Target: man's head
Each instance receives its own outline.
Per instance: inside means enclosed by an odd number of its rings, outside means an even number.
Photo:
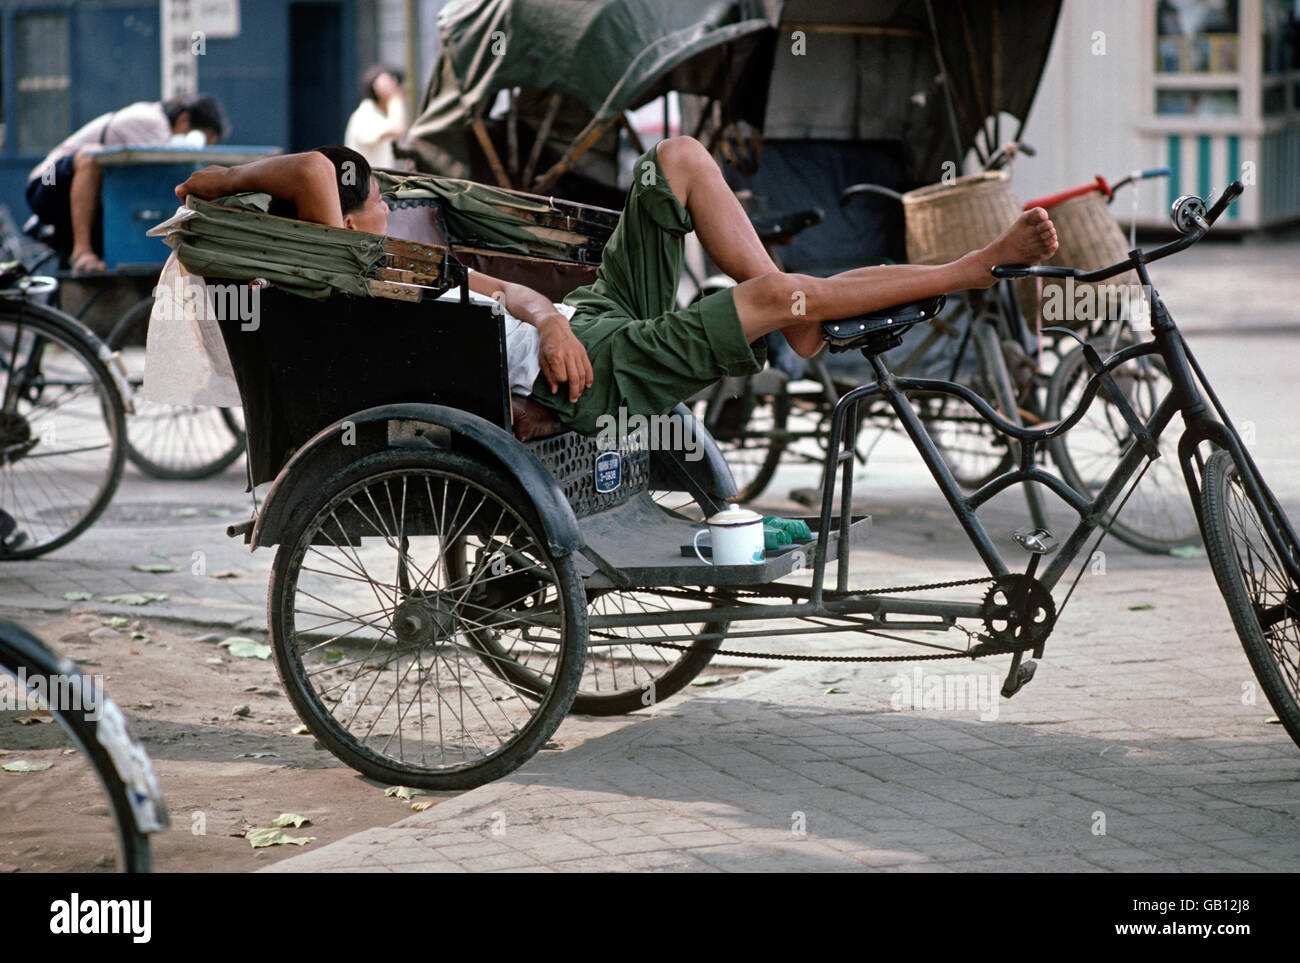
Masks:
[[[163,108],[174,134],[183,134],[195,130],[203,131],[209,144],[215,144],[225,139],[229,132],[229,126],[223,106],[216,98],[208,95],[195,95],[197,96],[176,98],[163,102]]]
[[[315,148],[317,152],[328,158],[334,165],[344,228],[379,234],[387,233],[388,208],[381,196],[378,184],[365,157],[356,151],[340,145],[331,145]]]

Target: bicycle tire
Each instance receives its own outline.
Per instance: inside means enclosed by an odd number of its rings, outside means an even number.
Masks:
[[[235,462],[245,450],[245,431],[234,421],[230,409],[163,405],[144,401],[138,392],[143,380],[143,367],[138,374],[131,373],[129,377],[135,395],[136,412],[127,422],[127,457],[142,473],[161,480],[196,480],[219,474]],[[130,347],[143,348],[154,300],[149,296],[134,305],[113,326],[106,340],[111,350],[121,352]],[[220,437],[225,431],[232,436],[228,441]],[[146,432],[145,425],[157,426]]]
[[[51,308],[13,300],[0,300],[0,509],[13,520],[15,532],[26,539],[0,551],[0,560],[34,559],[73,541],[100,517],[118,488],[125,464],[125,410],[118,384],[107,365],[108,348],[80,322]],[[85,478],[94,487],[81,496],[70,495]]]
[[[1159,439],[1161,457],[1152,464],[1120,516],[1111,518],[1110,532],[1125,543],[1146,553],[1165,554],[1175,549],[1199,544],[1201,534],[1195,511],[1186,498],[1186,487],[1175,451],[1178,432],[1171,423]],[[1077,491],[1091,498],[1110,476],[1132,437],[1131,431],[1103,392],[1099,392],[1081,422],[1049,442],[1049,450],[1064,482]],[[1125,392],[1140,418],[1149,418],[1169,382],[1160,360],[1148,356],[1129,363],[1113,374],[1120,390]],[[1050,378],[1046,405],[1048,421],[1057,421],[1072,412],[1091,372],[1080,345],[1064,357]],[[1106,341],[1095,345],[1103,357],[1132,341]],[[1126,377],[1123,373],[1131,364],[1136,373]]]
[[[1214,451],[1206,462],[1202,480],[1202,515],[1207,556],[1235,628],[1255,675],[1286,732],[1300,746],[1300,588],[1286,573],[1274,546],[1262,527],[1261,518],[1272,513],[1254,503],[1241,480],[1239,468],[1229,450]],[[1300,549],[1293,543],[1286,546],[1293,558],[1300,558]]]
[[[294,708],[320,742],[350,767],[382,782],[435,790],[467,790],[505,775],[522,765],[543,746],[566,716],[581,678],[586,642],[585,596],[570,555],[552,555],[521,486],[497,469],[459,452],[389,450],[370,454],[332,476],[291,520],[276,555],[268,592],[268,621],[277,668]],[[522,624],[524,637],[549,660],[536,684],[522,684],[500,671],[483,672],[483,662],[493,656],[483,637]],[[450,576],[446,553],[457,525],[486,552],[478,580],[459,582]],[[326,617],[319,625],[298,627],[298,593],[307,598],[302,619]],[[344,663],[349,648],[366,648],[366,630],[380,634],[356,661]],[[367,558],[377,574],[392,565],[392,583],[374,581]],[[430,565],[414,561],[410,538],[422,539],[415,548]],[[379,603],[378,610],[355,613],[346,608]],[[444,715],[455,717],[445,726],[461,733],[444,736]],[[351,621],[357,624],[346,632],[331,627]],[[429,737],[425,722],[437,726],[437,739]],[[492,594],[521,592],[503,602]],[[389,665],[395,669],[391,683],[382,677]],[[422,579],[411,586],[407,566]],[[468,699],[474,713],[459,717]],[[439,534],[429,535],[416,526],[425,524]],[[350,583],[364,582],[373,597]],[[426,692],[437,713],[425,709]],[[480,748],[491,739],[499,740],[493,749]],[[404,728],[415,705],[417,718]],[[443,696],[444,681],[455,700]],[[312,604],[332,610],[314,613]],[[395,731],[375,733],[381,724]],[[335,569],[311,568],[329,562]]]
[[[146,873],[152,870],[150,834],[166,827],[168,821],[159,786],[148,756],[131,732],[118,706],[68,659],[55,655],[39,639],[12,623],[0,623],[0,670],[16,679],[46,679],[45,693],[56,691],[52,679],[69,680],[58,690],[77,693],[74,705],[62,705],[56,700],[43,699],[46,708],[87,757],[108,801],[118,843],[120,865],[126,873]]]
[[[719,421],[719,427],[710,431],[727,461],[737,485],[736,501],[743,503],[755,500],[767,489],[780,465],[787,443],[779,434],[786,430],[792,406],[788,392],[783,388],[778,394],[754,396],[746,407],[744,398],[725,399]],[[745,415],[742,425],[737,429],[726,428],[728,407]],[[762,425],[752,428],[756,414],[770,410],[770,426]],[[708,416],[701,412],[696,414],[702,424],[708,424]],[[742,433],[757,432],[761,437],[743,437]],[[770,432],[765,439],[761,435]]]

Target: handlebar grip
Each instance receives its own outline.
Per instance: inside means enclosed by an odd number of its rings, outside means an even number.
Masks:
[[[1042,265],[1007,264],[994,266],[992,270],[993,276],[1001,279],[1035,277],[1066,278],[1077,277],[1079,273],[1076,269],[1065,267]]]
[[[1172,176],[1172,169],[1166,166],[1148,169],[1141,171],[1138,176],[1142,179],[1148,179],[1158,177],[1168,177]]]
[[[1234,200],[1244,192],[1244,185],[1239,181],[1234,181],[1226,188],[1221,196],[1205,217],[1208,224],[1212,225]]]

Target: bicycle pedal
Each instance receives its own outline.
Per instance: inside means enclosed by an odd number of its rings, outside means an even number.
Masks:
[[[1036,662],[1032,660],[1027,660],[1021,663],[1013,664],[1001,690],[1001,695],[1005,698],[1011,698],[1034,677],[1037,666]]]
[[[1036,555],[1043,555],[1048,554],[1056,549],[1058,543],[1048,530],[1036,527],[1019,529],[1013,533],[1013,538],[1023,549]]]

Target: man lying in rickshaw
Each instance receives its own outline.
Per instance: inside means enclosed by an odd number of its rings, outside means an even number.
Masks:
[[[779,330],[799,355],[811,358],[823,344],[819,322],[844,319],[950,292],[991,287],[994,264],[1042,262],[1058,248],[1055,230],[1045,210],[1032,208],[989,245],[944,265],[886,265],[866,267],[823,278],[781,272],[775,267],[711,155],[693,138],[677,136],[649,149],[638,161],[623,212],[605,247],[595,282],[571,292],[560,306],[528,287],[469,271],[470,290],[501,302],[508,315],[506,328],[515,434],[525,441],[566,428],[594,436],[604,415],[657,416],[720,378],[757,373],[765,361],[764,335]],[[175,190],[182,202],[189,194],[208,199],[251,191],[263,192],[294,206],[298,219],[378,234],[386,233],[389,210],[364,157],[341,146],[270,158],[231,168],[211,167],[195,173]],[[683,309],[675,303],[685,235],[694,230],[709,257],[737,283]]]

